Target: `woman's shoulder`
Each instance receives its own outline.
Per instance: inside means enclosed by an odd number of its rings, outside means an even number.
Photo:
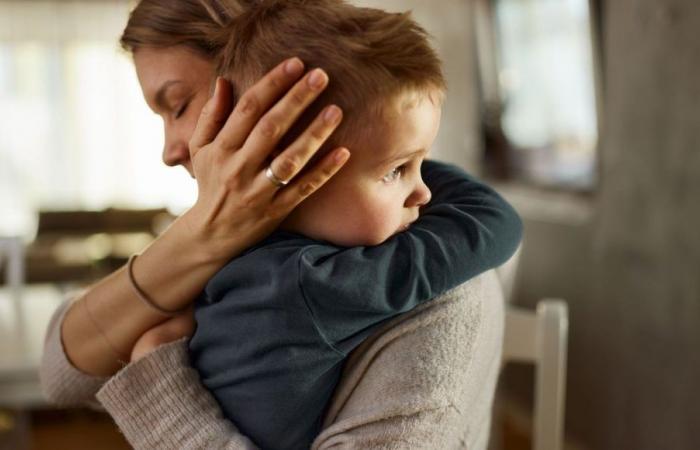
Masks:
[[[346,364],[341,382],[326,416],[326,429],[320,438],[329,437],[349,423],[381,420],[389,424],[396,420],[398,426],[418,429],[423,433],[432,415],[439,414],[444,439],[462,439],[473,442],[476,435],[486,433],[491,412],[492,397],[499,371],[503,329],[503,295],[495,271],[489,271],[449,291],[430,302],[393,320],[355,350]],[[463,435],[471,424],[470,436]],[[450,421],[456,426],[449,433]]]
[[[423,374],[429,372],[438,372],[442,375],[457,375],[455,361],[459,359],[461,365],[468,365],[484,355],[476,351],[488,348],[499,353],[502,342],[504,314],[504,305],[501,287],[496,273],[492,270],[474,278],[431,301],[390,321],[354,351],[346,363],[339,392],[343,388],[342,384],[357,384],[368,376],[367,369],[372,368],[373,374],[389,373],[395,378],[397,369],[403,371],[404,377],[412,373]],[[423,361],[416,365],[416,355]]]
[[[365,359],[373,351],[383,350],[409,339],[413,336],[417,337],[436,338],[431,345],[442,348],[462,348],[466,345],[470,345],[479,337],[494,337],[500,340],[498,334],[502,333],[504,300],[501,285],[495,270],[490,270],[448,291],[427,303],[421,305],[389,322],[379,330],[359,348],[354,352],[348,366]]]

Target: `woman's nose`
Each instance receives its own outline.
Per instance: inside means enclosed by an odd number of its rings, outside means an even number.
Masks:
[[[168,166],[172,167],[180,165],[185,165],[190,156],[187,142],[181,139],[175,138],[169,138],[166,134],[166,138],[162,156],[163,162]]]
[[[418,206],[418,207],[426,205],[431,199],[432,195],[430,190],[426,184],[421,179],[412,192],[407,201],[407,206],[415,207]]]

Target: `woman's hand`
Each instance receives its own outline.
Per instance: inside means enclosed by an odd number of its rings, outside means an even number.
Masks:
[[[335,105],[327,106],[298,138],[272,160],[269,166],[277,179],[290,182],[287,186],[279,187],[264,174],[280,140],[306,108],[318,97],[328,84],[328,77],[321,69],[314,69],[300,78],[304,71],[303,63],[296,57],[279,65],[242,95],[231,113],[232,92],[230,84],[221,78],[217,79],[214,95],[204,108],[190,143],[190,154],[199,190],[197,202],[184,216],[193,233],[202,238],[207,248],[229,257],[252,245],[274,230],[295,207],[332,177],[348,159],[349,151],[341,147],[332,151],[301,176],[295,178],[342,120],[342,111]]]
[[[184,337],[191,337],[195,329],[195,323],[193,315],[193,308],[189,308],[186,312],[171,318],[164,322],[152,328],[145,333],[138,339],[133,348],[131,354],[131,363],[138,360],[161,345],[172,342]]]

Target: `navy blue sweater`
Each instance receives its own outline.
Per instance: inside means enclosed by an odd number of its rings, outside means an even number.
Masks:
[[[497,194],[456,167],[427,160],[423,165],[423,177],[433,194],[431,201],[408,231],[395,235],[379,246],[343,248],[287,232],[277,232],[229,263],[211,279],[196,306],[197,329],[189,345],[192,363],[228,418],[247,436],[263,449],[307,449],[319,431],[325,409],[338,382],[346,356],[385,321],[437,296],[479,274],[504,262],[513,254],[521,239],[522,225],[515,211]]]

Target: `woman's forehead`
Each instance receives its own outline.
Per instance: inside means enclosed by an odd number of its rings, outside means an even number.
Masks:
[[[149,104],[156,99],[158,93],[166,84],[176,82],[181,83],[192,89],[207,89],[213,74],[213,63],[204,57],[185,47],[179,47],[157,48],[148,47],[139,49],[134,52],[134,62],[139,82]]]

